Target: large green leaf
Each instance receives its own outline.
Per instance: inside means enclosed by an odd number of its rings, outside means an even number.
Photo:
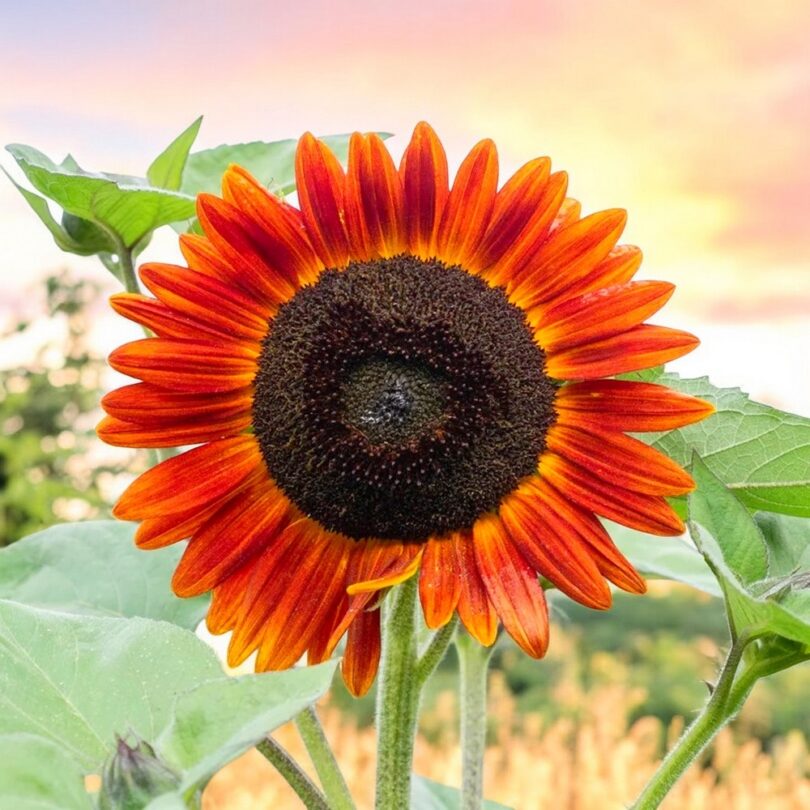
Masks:
[[[7,148],[33,187],[68,213],[88,221],[101,228],[113,239],[118,240],[127,248],[131,248],[158,227],[180,220],[185,220],[194,215],[194,199],[179,192],[151,187],[141,178],[117,175],[85,172],[70,159],[59,166],[33,147],[12,143]]]
[[[25,733],[0,735],[0,810],[92,810],[92,802],[84,787],[82,771],[75,761],[57,744],[48,739]]]
[[[795,537],[788,543],[781,532],[774,527],[778,524],[771,521],[768,534],[763,534],[734,493],[730,491],[699,457],[695,457],[691,470],[698,487],[689,497],[689,530],[696,544],[706,558],[722,587],[733,634],[737,636],[746,628],[755,628],[760,633],[770,633],[810,646],[810,583],[806,566],[806,545],[810,543],[810,522],[805,529],[805,546],[795,541]],[[768,538],[779,537],[778,558],[774,564],[768,546]],[[796,526],[790,526],[787,532],[796,532]]]
[[[677,375],[667,373],[656,378],[655,382],[712,402],[717,409],[716,413],[699,423],[663,434],[646,434],[639,436],[683,465],[689,464],[693,452],[697,452],[709,468],[749,509],[776,512],[810,518],[810,419],[790,414],[752,401],[740,389],[721,389],[711,384],[707,378],[683,379]]]
[[[152,163],[147,171],[147,179],[152,186],[173,190],[178,190],[181,186],[184,171],[190,151],[199,131],[202,120],[201,115],[169,145]]]
[[[459,810],[461,795],[459,790],[414,774],[412,778],[411,803],[412,810]],[[484,810],[509,810],[506,806],[493,801],[484,800],[483,805]]]
[[[113,616],[137,616],[168,621],[189,628],[195,627],[207,613],[208,597],[181,600],[173,595],[170,586],[171,575],[183,551],[183,543],[156,551],[140,551],[133,543],[135,524],[116,521],[94,521],[58,525],[25,538],[0,551],[0,598],[73,612]]]
[[[326,692],[331,684],[336,662],[332,661],[316,666],[205,683],[178,698],[172,721],[157,740],[155,746],[165,762],[182,775],[181,791],[204,783],[223,766],[261,741],[269,732],[288,721]]]
[[[720,596],[722,592],[715,577],[701,554],[684,539],[676,537],[662,537],[645,534],[610,522],[607,527],[611,536],[621,551],[630,561],[639,573],[646,578],[662,578],[684,583],[713,596]]]
[[[131,731],[146,740],[154,740],[170,722],[176,697],[208,680],[225,678],[214,652],[191,632],[167,623],[140,618],[123,619],[62,613],[0,600],[0,733],[30,732],[53,740],[87,772],[96,771],[113,748],[116,735]]]

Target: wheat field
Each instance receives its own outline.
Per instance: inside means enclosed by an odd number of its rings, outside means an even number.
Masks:
[[[681,732],[683,720],[676,720],[665,730],[658,719],[645,716],[631,723],[627,720],[636,698],[631,691],[618,687],[598,688],[589,696],[581,720],[562,719],[546,725],[538,714],[519,715],[499,673],[494,673],[490,685],[489,715],[494,721],[485,761],[485,795],[517,810],[619,810],[628,806],[658,762],[664,737],[668,745]],[[719,736],[702,768],[692,768],[663,804],[665,810],[805,810],[810,807],[810,755],[805,737],[796,731],[774,741],[767,753],[756,739],[735,744],[733,730],[725,729]],[[203,810],[300,810],[301,802],[261,755],[254,750],[229,765],[212,780],[204,795]],[[451,786],[461,783],[455,695],[446,691],[422,718],[422,732],[416,744],[415,772]],[[358,727],[326,702],[320,709],[325,729],[338,755],[359,810],[372,808],[375,752],[374,729]],[[305,751],[294,727],[288,724],[274,735],[298,761],[307,761]]]

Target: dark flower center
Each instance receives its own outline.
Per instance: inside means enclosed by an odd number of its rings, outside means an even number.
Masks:
[[[524,477],[533,473],[544,447],[545,434],[554,419],[554,386],[544,373],[544,354],[534,341],[522,311],[508,301],[505,292],[455,266],[405,255],[324,271],[315,284],[302,289],[279,310],[264,341],[255,382],[253,426],[270,475],[300,509],[327,528],[357,539],[368,537],[415,540],[470,527],[481,514],[494,508]]]

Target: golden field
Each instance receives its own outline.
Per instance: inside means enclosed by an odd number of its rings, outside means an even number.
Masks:
[[[684,722],[677,718],[666,730],[655,717],[642,717],[631,723],[628,719],[639,695],[622,686],[600,687],[587,696],[579,721],[563,718],[546,725],[538,714],[519,714],[500,673],[493,673],[490,684],[489,716],[494,719],[485,764],[485,795],[516,810],[618,810],[627,807],[657,764],[665,734],[668,745],[679,733]],[[736,743],[732,729],[722,731],[702,768],[692,768],[663,804],[664,810],[806,810],[810,805],[810,754],[805,736],[797,730],[774,740],[766,753],[757,739]],[[298,810],[302,803],[257,751],[252,751],[226,767],[211,782],[204,795],[203,810]],[[461,783],[455,695],[449,691],[441,693],[431,709],[424,713],[415,758],[415,772],[452,786]],[[326,732],[334,747],[360,810],[372,807],[374,775],[375,744],[373,728],[361,728],[327,703],[320,710]],[[298,761],[306,761],[306,753],[293,725],[287,725],[274,735]]]

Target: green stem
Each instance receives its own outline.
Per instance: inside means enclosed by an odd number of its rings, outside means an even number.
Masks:
[[[455,613],[450,621],[437,631],[421,655],[416,665],[416,679],[421,689],[443,659],[454,636],[459,619]]]
[[[483,803],[483,762],[486,744],[487,716],[486,712],[488,667],[494,648],[483,647],[467,634],[459,634],[456,640],[460,672],[461,712],[462,781],[461,810],[481,810]]]
[[[322,727],[314,706],[310,706],[295,717],[296,725],[314,765],[330,807],[334,810],[355,810],[355,804]]]
[[[293,789],[308,810],[331,810],[324,796],[286,751],[272,738],[268,737],[257,745],[256,747],[276,769]]]
[[[127,292],[134,293],[139,293],[140,289],[135,270],[132,250],[126,247],[123,243],[119,243],[117,253],[119,264],[119,268],[121,275],[121,279]]]
[[[415,676],[417,657],[415,633],[415,609],[417,590],[417,577],[413,577],[395,589],[390,610],[385,622],[382,650],[382,663],[378,688],[377,709],[378,748],[375,810],[406,810],[410,805],[411,772],[420,687]]]
[[[723,667],[714,691],[701,712],[670,751],[632,806],[633,810],[653,810],[658,807],[674,784],[726,723],[736,715],[759,676],[756,667],[745,668],[735,684],[735,678],[746,645],[753,640],[752,635],[743,633],[734,641]]]

